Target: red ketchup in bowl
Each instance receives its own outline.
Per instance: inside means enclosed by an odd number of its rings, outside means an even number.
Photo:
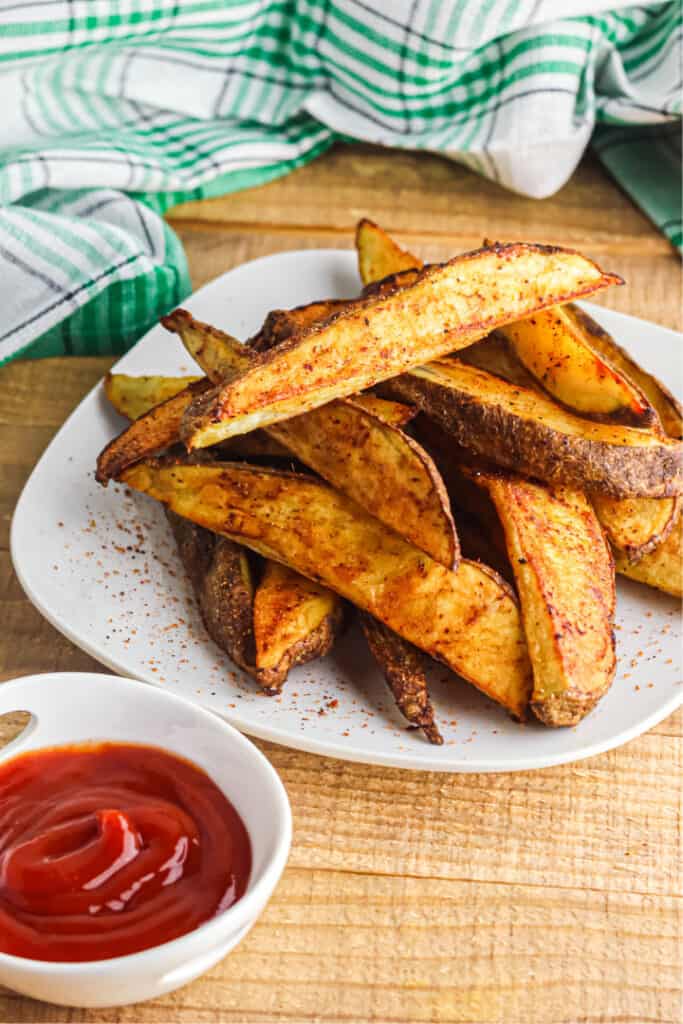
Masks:
[[[200,768],[162,749],[132,744],[101,743],[39,750],[15,757],[0,767],[0,952],[47,961],[94,961],[134,953],[179,937],[231,906],[245,891],[251,868],[251,848],[247,831],[236,810],[212,780]]]

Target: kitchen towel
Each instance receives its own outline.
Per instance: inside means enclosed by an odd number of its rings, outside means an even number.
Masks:
[[[357,139],[386,146],[437,151],[522,194],[543,198],[564,185],[591,140],[610,171],[674,243],[681,246],[680,171],[681,14],[679,2],[637,5],[575,0],[359,0],[0,0],[0,291],[4,314],[0,323],[0,363],[17,355],[120,352],[187,295],[191,287],[182,246],[161,216],[172,204],[261,184],[310,160],[339,140]]]

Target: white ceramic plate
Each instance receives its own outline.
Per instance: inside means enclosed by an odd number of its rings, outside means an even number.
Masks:
[[[98,451],[124,426],[98,387],[85,398],[48,447],[24,489],[12,523],[11,548],[15,570],[29,598],[55,627],[113,671],[162,686],[217,712],[246,733],[293,747],[340,758],[407,768],[465,772],[523,770],[576,760],[617,746],[653,726],[683,702],[680,674],[681,628],[678,602],[637,584],[619,579],[617,626],[619,669],[610,693],[587,719],[574,729],[550,730],[533,723],[520,727],[470,686],[436,669],[431,689],[445,743],[433,748],[418,733],[406,730],[358,632],[351,631],[330,657],[292,672],[281,697],[267,698],[206,637],[176,554],[162,511],[153,501],[112,484],[105,490],[94,482],[93,469]],[[352,252],[328,250],[284,253],[254,261],[228,273],[197,292],[186,304],[195,315],[244,338],[255,332],[269,309],[292,307],[318,298],[356,295],[360,288]],[[647,367],[676,387],[680,381],[683,349],[678,334],[630,317],[596,308],[598,320]],[[197,372],[177,339],[157,326],[117,364],[116,370],[133,374]]]

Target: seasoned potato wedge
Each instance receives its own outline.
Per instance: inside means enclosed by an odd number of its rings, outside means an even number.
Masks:
[[[612,684],[616,665],[614,633],[615,592],[614,567],[610,550],[591,504],[581,492],[562,487],[552,488],[514,476],[476,472],[472,478],[490,494],[503,527],[510,561],[515,576],[534,677],[531,706],[537,716],[548,726],[569,726],[577,724],[596,704]]]
[[[683,517],[679,516],[668,536],[661,544],[634,564],[621,552],[615,549],[615,560],[618,571],[625,576],[643,583],[679,598],[683,597]]]
[[[154,407],[137,419],[103,449],[97,459],[96,478],[100,483],[105,484],[111,479],[118,477],[124,468],[143,458],[163,451],[178,442],[181,423],[185,411],[195,396],[210,389],[211,385],[207,378],[202,378],[159,405]]]
[[[267,560],[262,577],[255,591],[253,606],[253,623],[255,642],[255,662],[260,684],[271,694],[279,692],[290,669],[296,666],[327,654],[333,646],[342,617],[342,603],[336,594],[279,563]]]
[[[108,373],[104,380],[104,389],[106,396],[116,411],[130,420],[135,420],[156,406],[173,397],[201,379],[197,376],[174,377],[154,376],[132,376],[125,374],[116,374]]]
[[[667,436],[677,439],[683,439],[683,407],[670,391],[651,374],[645,371],[588,313],[571,303],[564,308],[579,325],[592,349],[602,355],[643,393],[658,415],[663,429]]]
[[[504,326],[500,330],[521,362],[555,399],[582,416],[638,426],[650,426],[656,418],[656,414],[644,395],[592,348],[584,335],[581,322],[564,307],[557,306],[540,311],[532,317]]]
[[[548,305],[593,292],[621,279],[602,272],[593,262],[568,250],[518,243],[476,251],[422,271],[415,282],[403,288],[398,274],[388,295],[357,300],[329,320],[294,335],[276,347],[257,356],[251,367],[193,405],[184,418],[183,437],[189,449],[208,446],[227,437],[280,421],[371,386],[406,369],[472,343],[492,329],[532,314]]]
[[[604,495],[594,494],[591,499],[601,524],[612,546],[633,564],[655,549],[666,539],[681,514],[681,497],[657,499],[651,498],[635,498],[615,499]]]
[[[247,554],[243,547],[225,537],[217,535],[168,509],[167,514],[184,568],[194,590],[202,619],[210,637],[238,665],[258,680],[258,674],[255,667],[255,646],[252,616],[253,585]]]
[[[432,459],[420,445],[397,428],[385,423],[364,407],[349,399],[344,402],[335,402],[267,428],[271,435],[290,450],[297,458],[434,559],[449,568],[457,568],[459,549],[447,493]]]
[[[422,261],[401,247],[381,228],[373,222],[364,218],[359,221],[356,231],[355,242],[358,256],[359,272],[363,285],[373,284],[391,275],[414,268],[421,269],[424,265]]]
[[[383,674],[399,710],[410,724],[421,729],[429,742],[440,746],[444,741],[435,722],[421,654],[416,648],[379,621],[366,613],[360,612],[361,627],[371,652]]]
[[[460,555],[447,495],[432,460],[419,445],[396,427],[377,417],[371,409],[388,408],[393,415],[395,404],[374,400],[343,399],[268,427],[267,433],[320,475],[435,559],[450,568],[455,568]],[[227,338],[227,364],[232,365],[232,339],[216,331],[207,330],[207,342],[201,340],[204,326],[179,309],[164,321],[166,325],[179,330],[183,339],[189,333],[189,349],[210,378],[222,373],[221,348],[223,337]]]
[[[455,359],[445,359],[415,369],[387,383],[390,395],[417,405],[452,435],[458,443],[474,453],[507,468],[551,483],[568,485],[617,497],[640,495],[650,497],[670,496],[680,493],[683,482],[682,444],[639,429],[587,421],[560,407],[549,397],[506,381]]]
[[[513,594],[492,569],[463,560],[455,573],[429,558],[347,498],[320,482],[302,476],[234,464],[206,465],[139,463],[123,472],[122,480],[132,488],[153,496],[176,512],[276,560],[329,587],[474,684],[517,717],[523,717],[530,691],[530,666],[518,609]]]

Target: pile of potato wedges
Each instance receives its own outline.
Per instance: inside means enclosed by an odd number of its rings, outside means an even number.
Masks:
[[[355,235],[363,290],[359,297],[270,312],[257,336],[244,343],[178,309],[161,322],[180,339],[204,375],[182,378],[108,376],[106,396],[132,422],[98,457],[97,478],[104,485],[112,478],[163,502],[209,636],[269,694],[279,693],[291,668],[328,653],[352,607],[358,610],[363,633],[404,717],[433,743],[442,742],[427,689],[422,656],[435,658],[522,720],[531,712],[547,726],[575,726],[607,691],[615,675],[615,571],[680,598],[682,569],[683,412],[669,391],[642,368],[573,301],[622,281],[573,250],[526,243],[494,244],[427,267],[371,221],[362,220]]]

